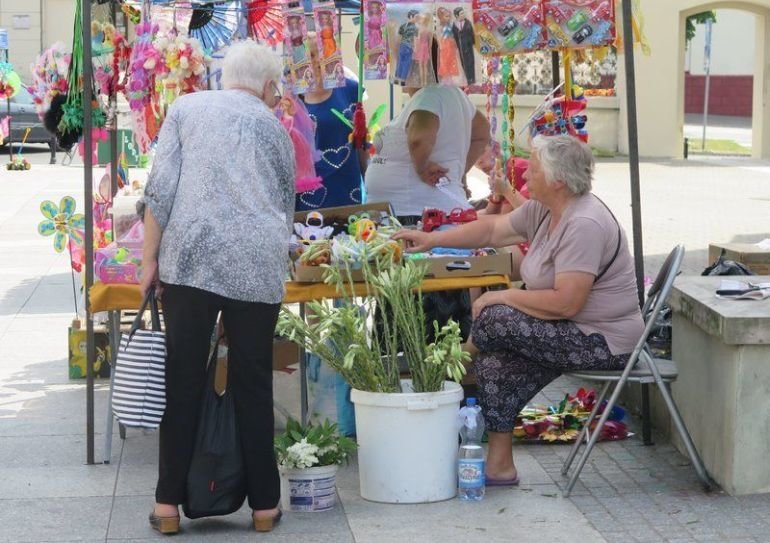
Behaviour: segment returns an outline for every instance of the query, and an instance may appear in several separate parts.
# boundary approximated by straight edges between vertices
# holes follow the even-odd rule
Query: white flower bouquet
[[[346,462],[357,448],[355,441],[339,434],[336,425],[326,420],[322,424],[302,426],[299,422],[293,419],[288,419],[286,431],[277,437],[274,442],[277,459],[280,466],[287,469],[305,469],[320,466],[338,465]]]

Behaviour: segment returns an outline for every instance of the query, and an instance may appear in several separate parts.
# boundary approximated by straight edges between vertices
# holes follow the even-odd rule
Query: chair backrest
[[[684,246],[678,245],[671,251],[648,292],[647,298],[642,310],[645,326],[643,333],[629,359],[629,364],[635,363],[640,353],[645,347],[649,335],[653,328],[673,285],[675,279],[681,267],[685,252]]]

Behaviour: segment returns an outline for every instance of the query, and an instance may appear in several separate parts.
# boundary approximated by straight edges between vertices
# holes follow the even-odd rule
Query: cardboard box
[[[298,363],[299,355],[299,346],[294,343],[276,336],[273,343],[273,371],[279,371]],[[215,373],[215,380],[214,387],[218,394],[223,394],[226,389],[228,373],[228,345],[221,344],[218,349]]]
[[[85,327],[81,328],[68,327],[68,373],[70,379],[75,379],[86,378],[86,374],[87,340]],[[94,374],[95,378],[109,378],[111,367],[110,363],[111,351],[109,344],[109,337],[106,329],[96,329],[94,333],[96,352],[96,357],[94,365]]]
[[[429,266],[426,277],[442,278],[453,277],[476,277],[488,275],[506,275],[510,277],[512,270],[511,254],[506,251],[500,251],[494,255],[470,257],[436,257],[425,259]]]
[[[725,250],[725,259],[735,261],[743,264],[747,267],[754,273],[758,275],[770,275],[770,249],[762,249],[755,244],[745,243],[719,243],[719,244],[709,244],[709,265],[716,261],[724,248]]]
[[[294,222],[304,223],[308,214],[313,211],[319,212],[323,215],[324,219],[332,219],[338,221],[346,222],[349,216],[354,214],[358,215],[363,212],[368,211],[370,212],[377,211],[385,212],[389,215],[393,215],[393,211],[389,202],[375,202],[362,205],[357,205],[343,206],[296,212],[294,216]]]

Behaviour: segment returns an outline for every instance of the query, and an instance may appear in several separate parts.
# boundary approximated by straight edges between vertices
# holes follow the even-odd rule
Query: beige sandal
[[[180,524],[180,516],[166,517],[161,517],[156,515],[153,510],[149,516],[149,522],[151,527],[162,534],[167,535],[172,535],[179,532]]]
[[[271,532],[280,521],[282,516],[282,512],[280,509],[277,514],[271,517],[258,519],[252,516],[253,520],[254,529],[258,532]]]

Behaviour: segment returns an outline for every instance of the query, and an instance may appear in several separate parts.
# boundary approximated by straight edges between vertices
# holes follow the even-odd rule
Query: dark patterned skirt
[[[506,305],[494,305],[486,308],[473,324],[472,333],[473,342],[480,351],[474,365],[478,386],[479,397],[488,430],[494,432],[510,432],[521,409],[545,386],[563,373],[580,370],[614,370],[623,369],[631,354],[612,355],[604,337],[597,333],[586,335],[572,322],[567,320],[544,320],[532,317]]]

